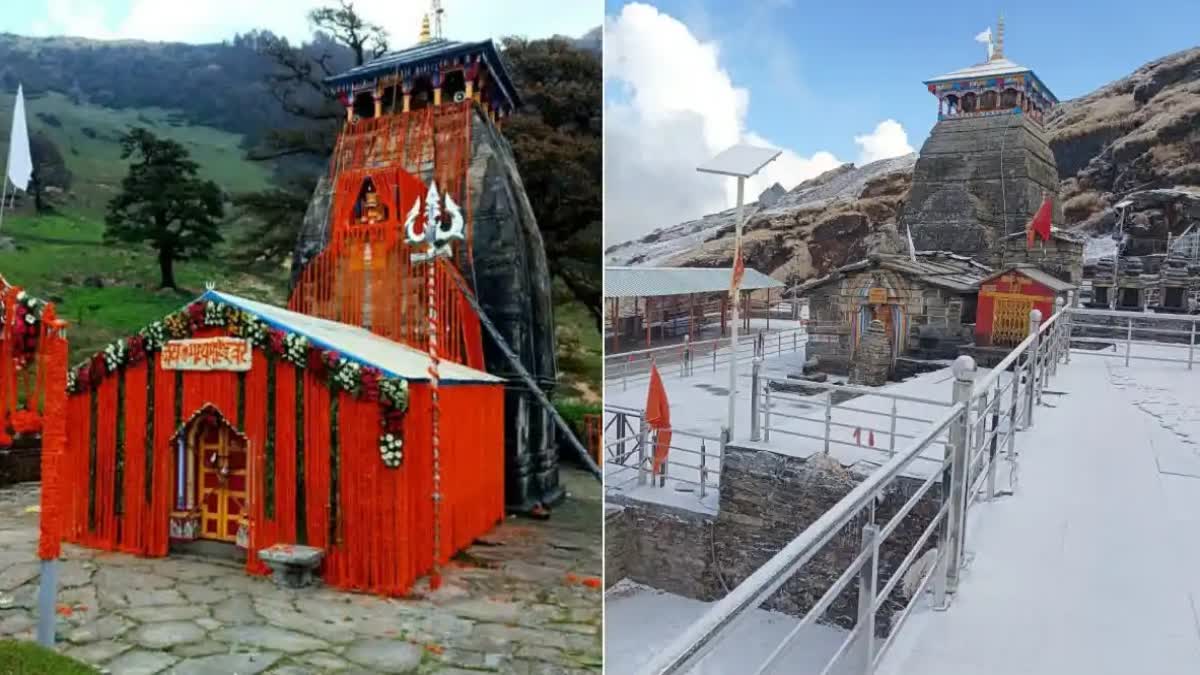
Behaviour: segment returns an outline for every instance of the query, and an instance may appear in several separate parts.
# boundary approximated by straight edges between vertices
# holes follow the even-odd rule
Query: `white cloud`
[[[747,128],[746,119],[751,97],[749,90],[737,86],[722,65],[718,44],[700,39],[681,21],[647,4],[631,3],[606,19],[604,53],[607,90],[618,90],[619,95],[605,97],[605,245],[628,241],[656,229],[730,207],[736,202],[735,180],[696,172],[695,167],[736,142],[775,147],[769,139]],[[780,157],[747,183],[746,200],[753,201],[764,189],[777,182],[787,189],[844,163],[831,152],[822,150],[807,157],[786,149]],[[895,120],[885,120],[872,133],[855,139],[862,148],[860,162],[911,153],[904,130]]]
[[[860,147],[859,164],[865,164],[884,159],[910,154],[915,150],[908,142],[907,134],[901,125],[893,119],[886,119],[878,124],[872,133],[855,137],[854,141]]]
[[[220,41],[255,28],[265,28],[296,41],[306,39],[312,32],[305,16],[312,8],[336,4],[331,0],[160,0],[132,0],[126,13],[120,17],[106,14],[94,0],[49,0],[44,16],[31,25],[33,33],[43,35],[66,35],[104,39],[121,38],[199,43]],[[603,22],[602,12],[588,3],[563,3],[552,0],[530,0],[520,3],[498,3],[493,0],[457,0],[446,7],[445,24],[447,36],[456,39],[481,39],[512,34],[543,37],[558,33],[577,36]],[[418,37],[421,17],[429,5],[424,2],[397,2],[393,0],[356,0],[355,5],[368,20],[381,24],[388,30],[396,47],[411,45]]]
[[[605,214],[607,243],[615,243],[637,237],[655,228],[726,208],[735,202],[736,184],[733,180],[696,172],[695,167],[732,144],[743,142],[772,147],[772,142],[744,127],[751,93],[733,83],[729,73],[721,67],[718,45],[697,39],[684,23],[646,4],[632,3],[623,7],[619,15],[606,19],[604,52],[606,80],[618,84],[624,96],[607,98],[605,109]],[[776,181],[788,188],[841,163],[830,153],[822,151],[806,158],[786,149],[781,156],[747,184],[747,202]]]

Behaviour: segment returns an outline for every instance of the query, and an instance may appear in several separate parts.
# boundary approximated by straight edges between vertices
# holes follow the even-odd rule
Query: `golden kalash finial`
[[[998,18],[997,34],[992,59],[996,60],[1004,58],[1003,47],[1004,49],[1004,19],[1002,14]]]
[[[428,14],[423,14],[419,42],[422,43],[426,43],[430,41],[432,37],[430,23],[430,18]]]

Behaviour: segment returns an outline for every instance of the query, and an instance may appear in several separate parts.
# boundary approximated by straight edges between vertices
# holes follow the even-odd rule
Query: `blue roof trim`
[[[398,70],[406,74],[431,72],[441,61],[479,55],[484,63],[496,76],[496,84],[515,109],[521,105],[520,97],[493,41],[489,40],[471,43],[443,40],[437,40],[388,54],[338,74],[324,78],[323,83],[335,90],[351,90]]]
[[[1036,81],[1042,91],[1046,94],[1053,104],[1057,105],[1061,102],[1056,95],[1048,88],[1032,69],[1028,68],[1023,68],[1022,70],[1014,71],[1010,73],[1005,73],[1003,77],[1014,75],[1026,75]],[[990,75],[992,76],[958,77],[940,77],[922,81],[925,85],[959,81],[967,81],[995,79],[1001,75]]]
[[[373,368],[392,378],[403,379],[407,381],[428,382],[429,378],[415,378],[402,376],[385,368],[370,360],[355,354],[346,351],[341,347],[315,337],[297,329],[293,326],[280,323],[264,316],[252,309],[240,303],[236,299],[214,290],[206,290],[197,301],[217,301],[237,307],[243,311],[253,315],[271,327],[305,336],[313,344],[324,349],[334,351],[343,357],[362,366]],[[439,380],[438,386],[473,385],[481,383],[476,381]]]

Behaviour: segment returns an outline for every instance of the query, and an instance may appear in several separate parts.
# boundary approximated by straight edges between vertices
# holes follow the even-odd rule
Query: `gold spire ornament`
[[[993,56],[993,60],[1004,59],[1004,19],[1002,13],[998,18],[997,35]]]
[[[429,42],[432,38],[430,22],[430,18],[428,14],[424,14],[422,19],[419,43],[423,44]]]

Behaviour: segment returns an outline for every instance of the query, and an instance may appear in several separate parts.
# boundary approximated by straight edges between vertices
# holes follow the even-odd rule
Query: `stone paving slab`
[[[150,559],[65,545],[60,568],[58,650],[114,675],[181,675],[365,673],[514,673],[518,675],[578,675],[601,672],[601,591],[598,582],[602,568],[600,485],[584,473],[564,469],[562,478],[571,496],[545,521],[510,518],[471,547],[443,571],[443,587],[431,593],[423,580],[408,598],[394,599],[344,592],[321,586],[297,590],[277,588],[268,578],[250,577],[237,565],[219,560],[186,556]],[[0,488],[0,637],[34,640],[36,617],[38,514],[25,511],[39,500],[38,483],[26,483]]]

